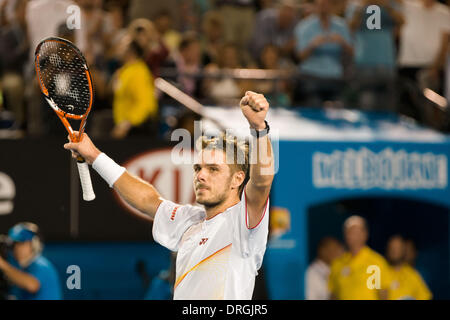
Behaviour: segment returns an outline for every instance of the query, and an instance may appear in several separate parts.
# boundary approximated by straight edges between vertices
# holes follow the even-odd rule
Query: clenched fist
[[[263,130],[266,126],[264,121],[269,108],[269,104],[265,97],[261,94],[256,93],[251,91],[247,91],[244,97],[240,100],[240,106],[242,111],[249,123],[251,128],[258,130]]]

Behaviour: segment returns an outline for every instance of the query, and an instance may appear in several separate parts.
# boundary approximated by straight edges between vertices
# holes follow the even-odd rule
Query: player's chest
[[[194,225],[187,229],[182,238],[178,254],[178,258],[190,260],[192,259],[197,260],[205,258],[212,254],[231,244],[233,231],[231,223],[229,223],[225,217],[222,217],[212,222],[204,222]]]

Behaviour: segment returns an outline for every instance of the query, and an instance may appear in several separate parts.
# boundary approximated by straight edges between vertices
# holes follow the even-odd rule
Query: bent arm
[[[14,267],[0,257],[0,268],[9,280],[17,286],[31,293],[36,293],[40,288],[40,283],[38,279],[33,276]]]

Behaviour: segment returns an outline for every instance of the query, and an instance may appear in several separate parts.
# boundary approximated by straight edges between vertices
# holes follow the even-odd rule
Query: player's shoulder
[[[163,200],[160,204],[157,210],[157,212],[164,212],[169,213],[174,216],[178,213],[189,214],[193,214],[202,216],[206,216],[205,209],[202,207],[197,205],[187,204],[179,204],[169,200]]]

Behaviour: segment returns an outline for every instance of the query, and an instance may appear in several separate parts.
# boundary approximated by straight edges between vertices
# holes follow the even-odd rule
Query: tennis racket
[[[36,48],[35,53],[35,66],[40,88],[51,108],[54,110],[69,133],[69,137],[72,142],[79,142],[82,138],[87,118],[92,106],[94,92],[93,91],[92,78],[84,57],[80,51],[74,44],[67,40],[55,37],[50,37],[41,41]],[[77,163],[84,200],[90,201],[96,198],[93,189],[88,165],[82,157],[77,157]],[[81,121],[78,135],[73,129],[68,119]]]

